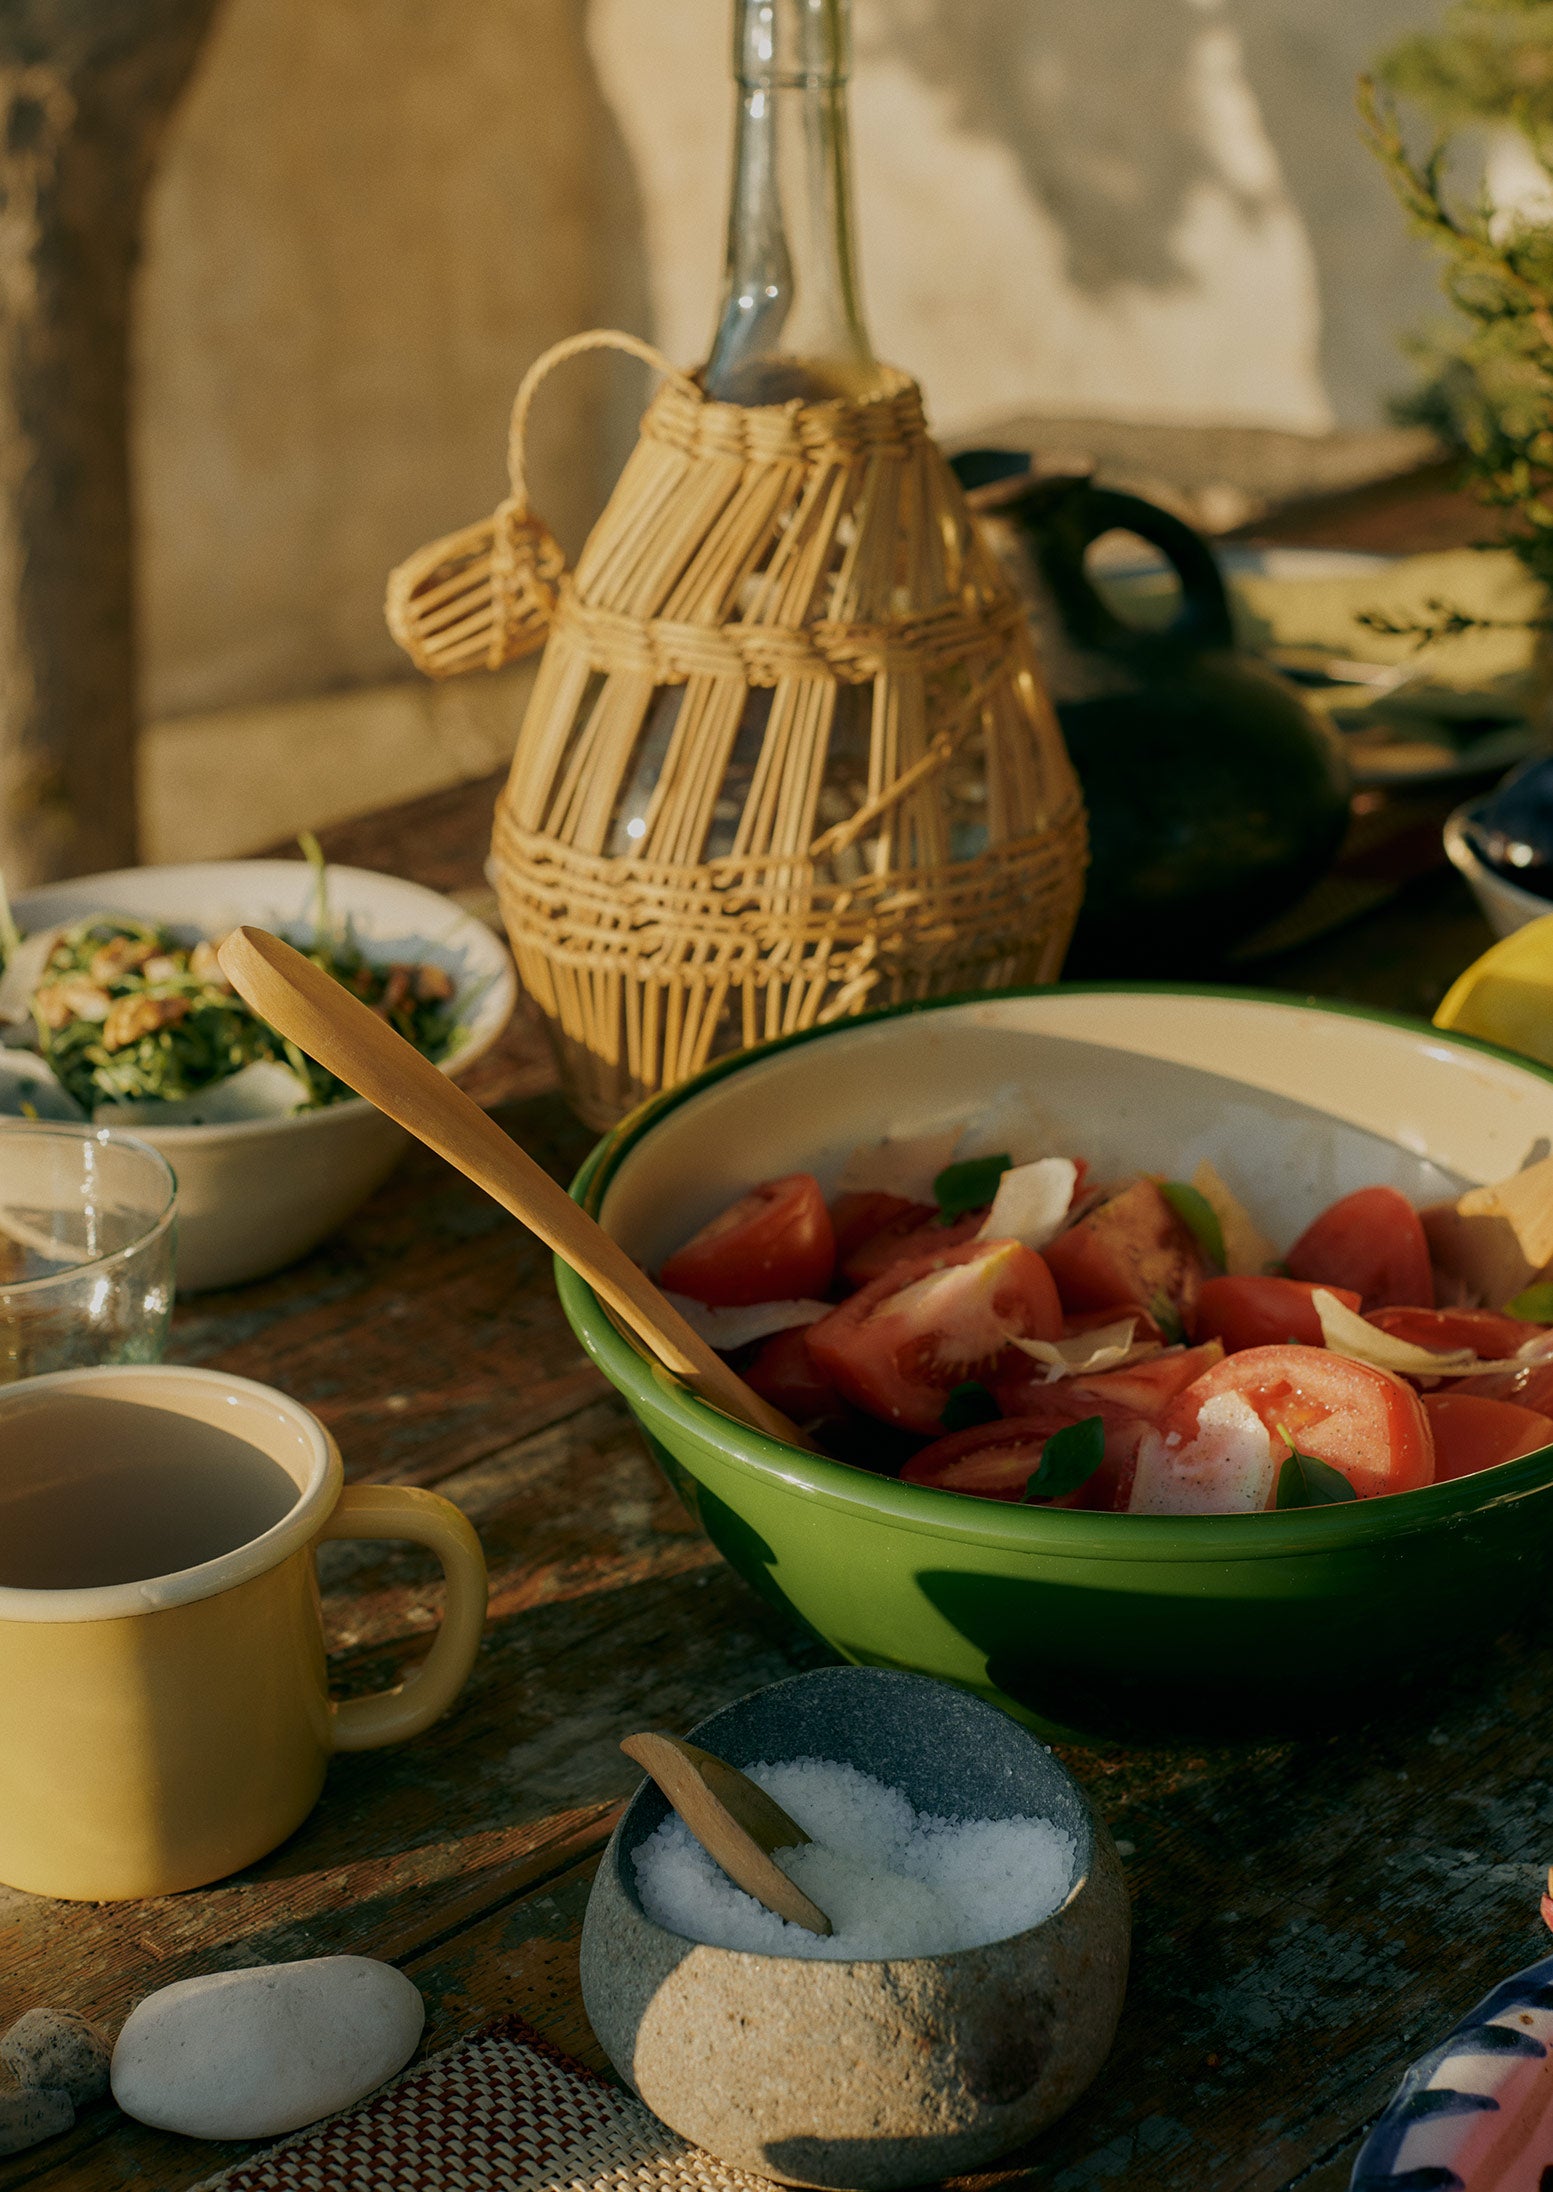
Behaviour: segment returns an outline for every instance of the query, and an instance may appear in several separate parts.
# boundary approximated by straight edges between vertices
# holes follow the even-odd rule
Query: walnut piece
[[[225,993],[232,993],[232,985],[221,968],[217,954],[219,941],[202,940],[195,944],[190,956],[190,971],[198,980]]]
[[[113,1002],[104,1023],[103,1042],[108,1051],[118,1050],[163,1027],[180,1021],[188,1012],[189,1000],[182,996],[157,998],[141,994],[121,998]]]
[[[372,1009],[380,1017],[386,1019],[411,996],[413,971],[410,967],[400,964],[392,964],[389,969],[383,994]]]
[[[33,998],[35,1014],[51,1029],[61,1029],[74,1020],[101,1022],[107,1019],[112,1003],[108,993],[83,975],[73,975],[39,987]]]
[[[99,947],[90,963],[90,978],[97,984],[110,984],[143,967],[158,954],[158,947],[152,942],[131,937],[117,937]]]

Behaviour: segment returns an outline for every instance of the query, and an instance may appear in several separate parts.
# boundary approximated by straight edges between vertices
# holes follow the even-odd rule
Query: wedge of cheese
[[[1468,1190],[1454,1202],[1429,1206],[1420,1212],[1434,1264],[1460,1287],[1466,1298],[1498,1309],[1528,1285],[1553,1272],[1553,1157],[1548,1157],[1498,1183]]]

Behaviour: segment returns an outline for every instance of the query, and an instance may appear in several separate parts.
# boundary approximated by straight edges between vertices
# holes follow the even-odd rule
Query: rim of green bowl
[[[806,1494],[830,1509],[863,1513],[876,1523],[938,1538],[1070,1559],[1173,1561],[1316,1556],[1427,1532],[1498,1506],[1513,1505],[1553,1484],[1553,1445],[1467,1478],[1354,1504],[1244,1516],[1180,1517],[1119,1515],[1030,1507],[902,1482],[793,1447],[728,1417],[675,1381],[618,1329],[589,1285],[558,1257],[554,1269],[563,1311],[586,1352],[637,1413],[710,1446],[735,1467]],[[670,1113],[718,1082],[788,1050],[893,1019],[1009,999],[1073,994],[1198,996],[1366,1020],[1484,1055],[1551,1083],[1553,1070],[1489,1042],[1381,1008],[1272,990],[1219,984],[1096,980],[967,992],[900,1003],[800,1031],[718,1058],[692,1078],[642,1103],[596,1144],[570,1184],[571,1195],[596,1218],[608,1186],[631,1151]]]

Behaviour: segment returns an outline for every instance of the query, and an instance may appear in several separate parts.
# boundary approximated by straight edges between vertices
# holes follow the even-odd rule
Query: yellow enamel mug
[[[453,1504],[422,1489],[344,1485],[336,1444],[308,1410],[265,1385],[204,1370],[160,1365],[63,1371],[0,1387],[0,1882],[54,1897],[98,1900],[156,1895],[207,1883],[257,1860],[293,1832],[317,1800],[332,1750],[378,1747],[417,1735],[454,1701],[475,1663],[486,1607],[486,1568],[473,1528]],[[446,1572],[445,1614],[428,1656],[396,1691],[336,1704],[329,1698],[314,1550],[324,1538],[401,1539],[428,1545]]]

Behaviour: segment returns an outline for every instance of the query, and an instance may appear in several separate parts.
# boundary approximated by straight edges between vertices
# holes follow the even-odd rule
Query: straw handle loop
[[[640,338],[619,330],[597,329],[563,339],[541,354],[527,370],[515,397],[509,431],[508,464],[513,501],[519,513],[527,514],[526,459],[526,434],[529,411],[540,386],[552,370],[578,356],[600,349],[613,349],[638,358],[660,374],[677,382],[698,398],[701,392],[690,375],[670,362],[654,346]]]

